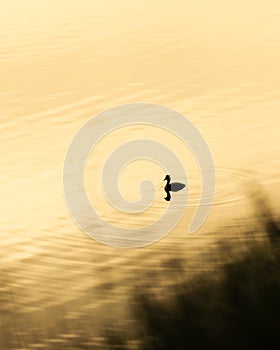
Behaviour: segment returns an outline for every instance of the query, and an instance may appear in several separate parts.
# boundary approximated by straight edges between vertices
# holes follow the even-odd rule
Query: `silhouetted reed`
[[[191,349],[243,349],[268,348],[279,344],[280,310],[280,230],[266,202],[262,201],[258,208],[259,215],[258,220],[259,226],[254,230],[260,230],[266,235],[266,239],[253,243],[248,240],[247,249],[240,254],[232,255],[229,247],[222,252],[225,256],[225,262],[218,277],[211,273],[191,281],[187,277],[179,283],[175,284],[159,298],[150,290],[135,291],[135,314],[138,321],[138,338],[142,341],[139,348],[144,350]],[[184,275],[183,262],[175,261],[174,269],[178,270],[180,264],[180,273]]]

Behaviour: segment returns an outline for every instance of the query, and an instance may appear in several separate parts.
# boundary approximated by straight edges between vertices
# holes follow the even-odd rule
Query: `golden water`
[[[115,282],[124,288],[134,276],[134,269],[148,263],[150,269],[160,257],[180,246],[189,256],[192,271],[208,269],[201,256],[216,239],[225,238],[211,234],[217,227],[247,216],[249,210],[246,189],[254,183],[262,184],[275,210],[279,211],[277,198],[279,194],[280,58],[280,7],[278,1],[155,1],[107,1],[81,0],[55,1],[15,0],[0,3],[0,47],[1,209],[1,266],[8,274],[6,288],[14,293],[13,306],[28,312],[82,298],[88,289],[93,290],[106,281]],[[217,171],[217,188],[213,208],[207,221],[195,236],[189,237],[186,232],[192,215],[191,207],[178,226],[167,238],[152,246],[140,249],[122,250],[104,246],[89,238],[75,226],[65,206],[62,185],[63,162],[69,143],[76,132],[90,117],[113,106],[133,102],[150,102],[164,105],[185,115],[197,126],[206,139],[212,151]],[[161,141],[162,137],[191,170],[192,187],[190,202],[194,208],[198,201],[200,184],[188,153],[174,136],[162,135],[162,131],[136,129],[130,130],[131,137],[140,137],[143,133]],[[107,207],[100,190],[98,209],[116,225],[138,225],[142,220],[150,224],[159,214],[160,207],[153,208],[133,221]],[[137,199],[137,183],[126,181],[126,177],[140,181],[143,165],[140,161],[124,171],[120,186],[124,196],[129,199]],[[90,161],[86,178],[90,195],[92,188],[88,179],[94,170],[101,170],[105,155],[110,149],[105,139]],[[164,195],[162,190],[164,170],[154,165],[145,174],[157,182],[157,201]],[[109,141],[117,145],[122,143],[127,132],[118,130]],[[91,308],[110,300],[109,295],[90,300]]]

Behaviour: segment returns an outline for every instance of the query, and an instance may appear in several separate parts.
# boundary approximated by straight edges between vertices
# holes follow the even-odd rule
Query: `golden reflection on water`
[[[42,310],[47,307],[78,299],[114,277],[121,288],[133,280],[133,266],[140,264],[150,267],[162,257],[180,247],[188,254],[192,272],[208,268],[200,255],[218,239],[209,233],[219,224],[235,218],[246,217],[250,211],[245,191],[247,185],[256,182],[263,185],[277,211],[279,188],[279,114],[280,8],[275,1],[258,2],[184,1],[167,2],[151,1],[132,2],[128,1],[44,1],[27,0],[0,3],[0,35],[1,179],[1,264],[9,276],[6,288],[14,294],[13,306],[26,311]],[[166,141],[183,161],[190,174],[190,193],[191,205],[181,223],[168,237],[155,245],[141,250],[118,250],[98,244],[79,231],[68,214],[64,201],[62,187],[62,167],[67,148],[76,131],[92,116],[112,106],[139,101],[161,104],[174,109],[185,115],[197,126],[208,142],[213,154],[217,169],[217,189],[214,206],[208,220],[195,237],[186,236],[186,231],[199,196],[200,186],[197,169],[190,152],[171,136],[163,135],[163,131],[148,127],[143,133]],[[129,226],[152,222],[166,204],[161,201],[164,170],[156,165],[149,167],[140,161],[125,169],[120,179],[121,190],[128,199],[135,200],[139,194],[135,186],[140,182],[143,168],[156,183],[157,193],[154,208],[134,219],[113,211],[102,197],[101,187],[97,188],[99,199],[96,209],[115,224]],[[123,142],[124,136],[137,137],[144,131],[140,129],[117,131],[99,144],[95,155],[89,159],[86,181],[90,197],[92,189],[90,182],[102,169],[104,152],[110,150],[110,142]],[[107,301],[100,296],[91,303],[95,308]]]

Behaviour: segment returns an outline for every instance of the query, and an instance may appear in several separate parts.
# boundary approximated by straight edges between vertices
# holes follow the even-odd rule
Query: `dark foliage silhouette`
[[[137,302],[135,312],[139,321],[139,338],[141,342],[140,348],[144,350],[163,350],[172,349],[176,350],[191,349],[250,349],[275,347],[279,342],[280,286],[280,232],[279,227],[269,211],[262,209],[263,219],[262,225],[267,238],[266,240],[249,246],[247,252],[240,256],[232,257],[229,262],[225,263],[222,272],[222,276],[218,279],[212,275],[200,278],[191,283],[188,279],[172,287],[172,291],[166,294],[164,298],[159,300],[149,292],[136,292],[135,298]]]

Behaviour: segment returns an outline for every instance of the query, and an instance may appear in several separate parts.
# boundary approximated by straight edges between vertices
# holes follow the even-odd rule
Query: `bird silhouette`
[[[164,199],[167,201],[170,201],[171,197],[170,190],[171,192],[171,185],[170,183],[171,179],[170,175],[166,175],[166,178],[165,176],[164,181],[168,181],[167,182],[164,188],[164,189],[167,195]]]
[[[164,188],[164,189],[167,195],[164,199],[167,201],[170,201],[171,199],[171,193],[169,192],[177,192],[185,188],[185,184],[176,182],[170,183],[171,181],[171,177],[170,175],[166,175],[164,179],[164,181],[168,181],[167,182]]]

